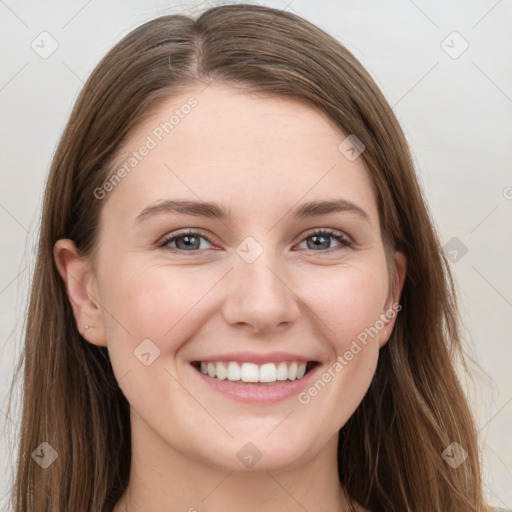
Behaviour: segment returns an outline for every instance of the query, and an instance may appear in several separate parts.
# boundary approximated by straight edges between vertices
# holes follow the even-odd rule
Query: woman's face
[[[87,288],[99,308],[80,320],[95,326],[83,335],[92,343],[107,346],[117,380],[132,408],[132,435],[155,454],[170,451],[222,469],[279,468],[307,461],[327,447],[335,446],[337,433],[358,407],[374,376],[380,348],[387,340],[393,326],[398,296],[391,296],[376,202],[363,161],[328,117],[298,100],[252,94],[224,85],[192,88],[189,93],[168,100],[129,135],[114,169],[119,179],[97,193],[102,204],[100,244]],[[308,361],[308,371],[302,378],[293,380],[295,362],[299,371]],[[398,253],[400,290],[406,266],[403,257]],[[339,203],[337,207],[317,205],[325,201]],[[203,375],[202,371],[219,371],[219,376]]]

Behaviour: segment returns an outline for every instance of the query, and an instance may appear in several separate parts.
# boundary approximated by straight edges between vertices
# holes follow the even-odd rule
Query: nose
[[[293,325],[300,316],[299,300],[291,277],[284,264],[274,257],[270,257],[269,251],[265,251],[251,264],[235,254],[233,268],[229,275],[229,283],[223,308],[224,318],[230,325],[260,334],[266,333],[279,332]]]

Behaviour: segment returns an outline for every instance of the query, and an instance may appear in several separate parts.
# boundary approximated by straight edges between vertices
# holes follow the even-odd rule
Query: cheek
[[[315,315],[310,315],[322,331],[325,345],[330,353],[328,360],[309,387],[299,394],[298,401],[300,405],[299,412],[303,414],[309,428],[316,432],[329,432],[332,436],[348,421],[362,401],[374,377],[379,355],[378,334],[370,330],[379,318],[385,300],[387,289],[387,274],[377,264],[365,265],[342,266],[327,272],[316,272],[316,277],[304,281],[310,291],[307,304]]]
[[[104,307],[103,316],[109,355],[115,375],[123,391],[137,411],[144,408],[149,396],[157,390],[166,390],[161,400],[168,399],[167,393],[177,396],[184,391],[169,375],[175,375],[173,357],[200,326],[200,320],[204,315],[205,301],[201,300],[215,283],[214,276],[182,267],[166,268],[144,265],[128,258],[106,268],[101,281],[100,296]]]
[[[379,354],[379,330],[375,327],[380,318],[387,294],[387,273],[385,265],[374,262],[370,264],[339,267],[328,274],[317,273],[316,278],[310,280],[307,288],[314,291],[309,296],[308,305],[318,319],[317,325],[321,325],[331,356],[313,384],[299,395],[298,399],[309,419],[319,431],[328,428],[334,433],[346,423],[360,404],[371,383],[377,366]]]
[[[387,294],[387,273],[384,265],[361,265],[341,267],[324,274],[316,273],[314,280],[308,278],[309,284],[305,283],[306,289],[311,290],[307,303],[327,328],[326,332],[337,352],[344,351],[362,333],[366,332],[376,325],[383,310]],[[368,336],[368,339],[377,338],[374,336]],[[381,326],[380,321],[376,326]]]
[[[103,275],[99,279],[101,283],[100,294],[105,311],[104,318],[108,341],[114,345],[121,341],[125,350],[127,342],[134,348],[145,339],[151,339],[163,353],[174,349],[174,341],[179,339],[178,332],[184,337],[184,329],[188,329],[201,312],[205,304],[202,300],[219,279],[216,272],[201,272],[198,268],[181,266],[174,268],[143,264],[134,257],[133,259],[117,260],[116,264],[104,269]]]

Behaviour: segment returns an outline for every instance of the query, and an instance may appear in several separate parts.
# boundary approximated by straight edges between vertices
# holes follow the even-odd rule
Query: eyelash
[[[304,237],[300,242],[301,243],[312,236],[317,236],[326,235],[335,239],[340,245],[336,247],[319,251],[312,251],[323,254],[346,248],[352,247],[352,242],[341,232],[329,228],[313,229],[306,233]],[[164,239],[158,246],[173,253],[190,253],[190,255],[196,255],[201,251],[200,249],[188,251],[167,246],[169,243],[173,242],[182,237],[191,235],[198,236],[207,240],[210,244],[214,244],[205,233],[199,230],[187,230],[178,232]]]

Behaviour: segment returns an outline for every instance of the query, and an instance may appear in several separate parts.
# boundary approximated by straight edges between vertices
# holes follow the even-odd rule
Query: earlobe
[[[54,246],[54,257],[58,271],[64,282],[68,298],[70,302],[80,334],[91,343],[100,346],[106,346],[101,312],[98,299],[93,293],[95,278],[91,271],[87,258],[80,256],[74,242],[68,239],[59,239]]]

